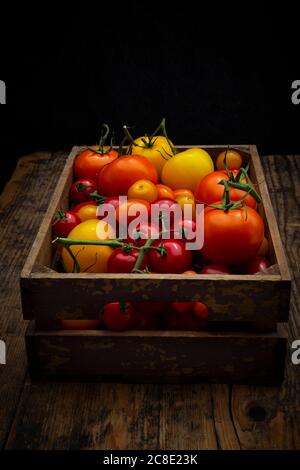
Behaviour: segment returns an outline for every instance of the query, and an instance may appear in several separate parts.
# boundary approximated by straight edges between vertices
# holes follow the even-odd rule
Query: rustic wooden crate
[[[242,154],[244,163],[250,162],[250,175],[263,201],[260,212],[265,221],[266,235],[269,241],[271,262],[277,267],[272,274],[243,275],[169,275],[62,273],[56,272],[51,245],[51,221],[57,210],[68,206],[68,192],[73,176],[72,171],[73,161],[80,149],[76,146],[72,149],[21,275],[21,294],[24,319],[34,320],[29,326],[26,338],[30,368],[33,376],[74,377],[87,376],[102,379],[153,381],[188,381],[203,380],[254,383],[272,383],[280,381],[283,375],[286,338],[286,329],[284,323],[288,321],[290,290],[290,275],[256,147],[252,145],[232,146]],[[210,309],[209,324],[223,325],[224,331],[194,332],[131,332],[113,333],[106,331],[54,331],[60,319],[98,319],[102,304],[116,300],[204,301]],[[214,159],[226,146],[204,146]],[[252,328],[243,332],[245,324]]]

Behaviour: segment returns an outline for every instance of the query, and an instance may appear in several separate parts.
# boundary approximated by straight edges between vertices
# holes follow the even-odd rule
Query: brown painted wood
[[[263,180],[263,173],[255,146],[236,146],[242,153],[245,162],[251,161],[251,177],[258,187],[266,203],[262,213],[264,217],[271,248],[276,247],[273,261],[278,265],[279,273],[250,276],[219,275],[221,276],[199,275],[194,276],[172,275],[92,274],[73,274],[38,271],[38,265],[52,266],[51,257],[51,221],[58,207],[65,207],[67,203],[67,191],[72,179],[72,168],[73,162],[80,149],[75,146],[70,154],[55,191],[53,198],[21,275],[21,289],[24,318],[46,321],[59,319],[98,318],[102,305],[115,299],[115,292],[118,292],[118,300],[153,300],[172,301],[203,300],[210,308],[210,321],[250,321],[255,325],[263,317],[267,320],[269,325],[282,321],[287,321],[289,312],[290,280],[284,252],[281,244],[276,221],[271,206],[266,185]],[[214,159],[225,146],[203,146],[208,149]]]
[[[205,389],[203,384],[179,385],[140,385],[85,383],[27,383],[22,392],[25,372],[24,325],[21,315],[18,292],[18,274],[32,242],[58,176],[61,172],[66,154],[39,153],[23,159],[0,201],[0,207],[5,199],[6,204],[0,215],[2,276],[0,294],[0,334],[8,343],[10,368],[0,368],[0,446],[12,449],[78,449],[82,448],[121,449],[143,449],[174,448],[173,442],[174,438],[181,448],[189,448],[191,440],[199,448],[213,448],[278,449],[300,449],[299,366],[293,366],[289,359],[292,350],[288,349],[286,378],[281,387],[212,385]],[[300,337],[300,313],[298,300],[300,295],[300,205],[299,201],[300,173],[300,156],[277,156],[262,157],[265,176],[293,277],[290,322],[290,341]],[[246,412],[253,401],[258,401],[260,407],[274,410],[271,418],[267,412],[261,422],[262,411],[255,409],[249,416]],[[6,331],[14,332],[19,338],[19,348],[13,338],[11,344]],[[203,414],[198,409],[193,417],[193,408],[199,401],[203,406]],[[171,410],[173,400],[176,404],[176,416]],[[211,415],[216,426],[207,425]],[[37,192],[42,183],[42,192]]]

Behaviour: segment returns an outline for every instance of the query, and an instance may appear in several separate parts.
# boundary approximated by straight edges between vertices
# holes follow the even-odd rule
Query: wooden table
[[[31,383],[27,371],[24,337],[26,325],[21,316],[19,289],[19,275],[67,155],[62,152],[54,153],[45,152],[29,155],[21,158],[13,175],[0,198],[1,221],[0,320],[0,338],[7,342],[7,365],[0,367],[0,448],[10,449],[191,449],[300,449],[300,366],[291,365],[291,351],[289,346],[285,381],[282,387],[229,386],[225,385],[181,385],[82,383]],[[300,337],[300,156],[287,156],[278,155],[262,157],[267,181],[293,276],[293,292],[290,323],[290,341]]]

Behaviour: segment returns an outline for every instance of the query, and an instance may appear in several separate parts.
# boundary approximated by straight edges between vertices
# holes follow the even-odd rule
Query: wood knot
[[[246,410],[246,415],[251,419],[256,422],[260,422],[272,420],[276,414],[276,408],[273,403],[270,402],[266,400],[259,400],[257,401],[252,401],[247,405]]]

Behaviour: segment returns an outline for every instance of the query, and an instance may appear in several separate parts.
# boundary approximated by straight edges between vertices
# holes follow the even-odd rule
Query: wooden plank
[[[197,382],[201,381],[266,384],[271,383],[278,383],[282,380],[286,345],[286,333],[218,332],[127,331],[119,333],[98,330],[74,331],[36,331],[31,323],[26,339],[30,363],[30,370],[33,378],[86,378],[96,380],[110,380],[124,382]]]

